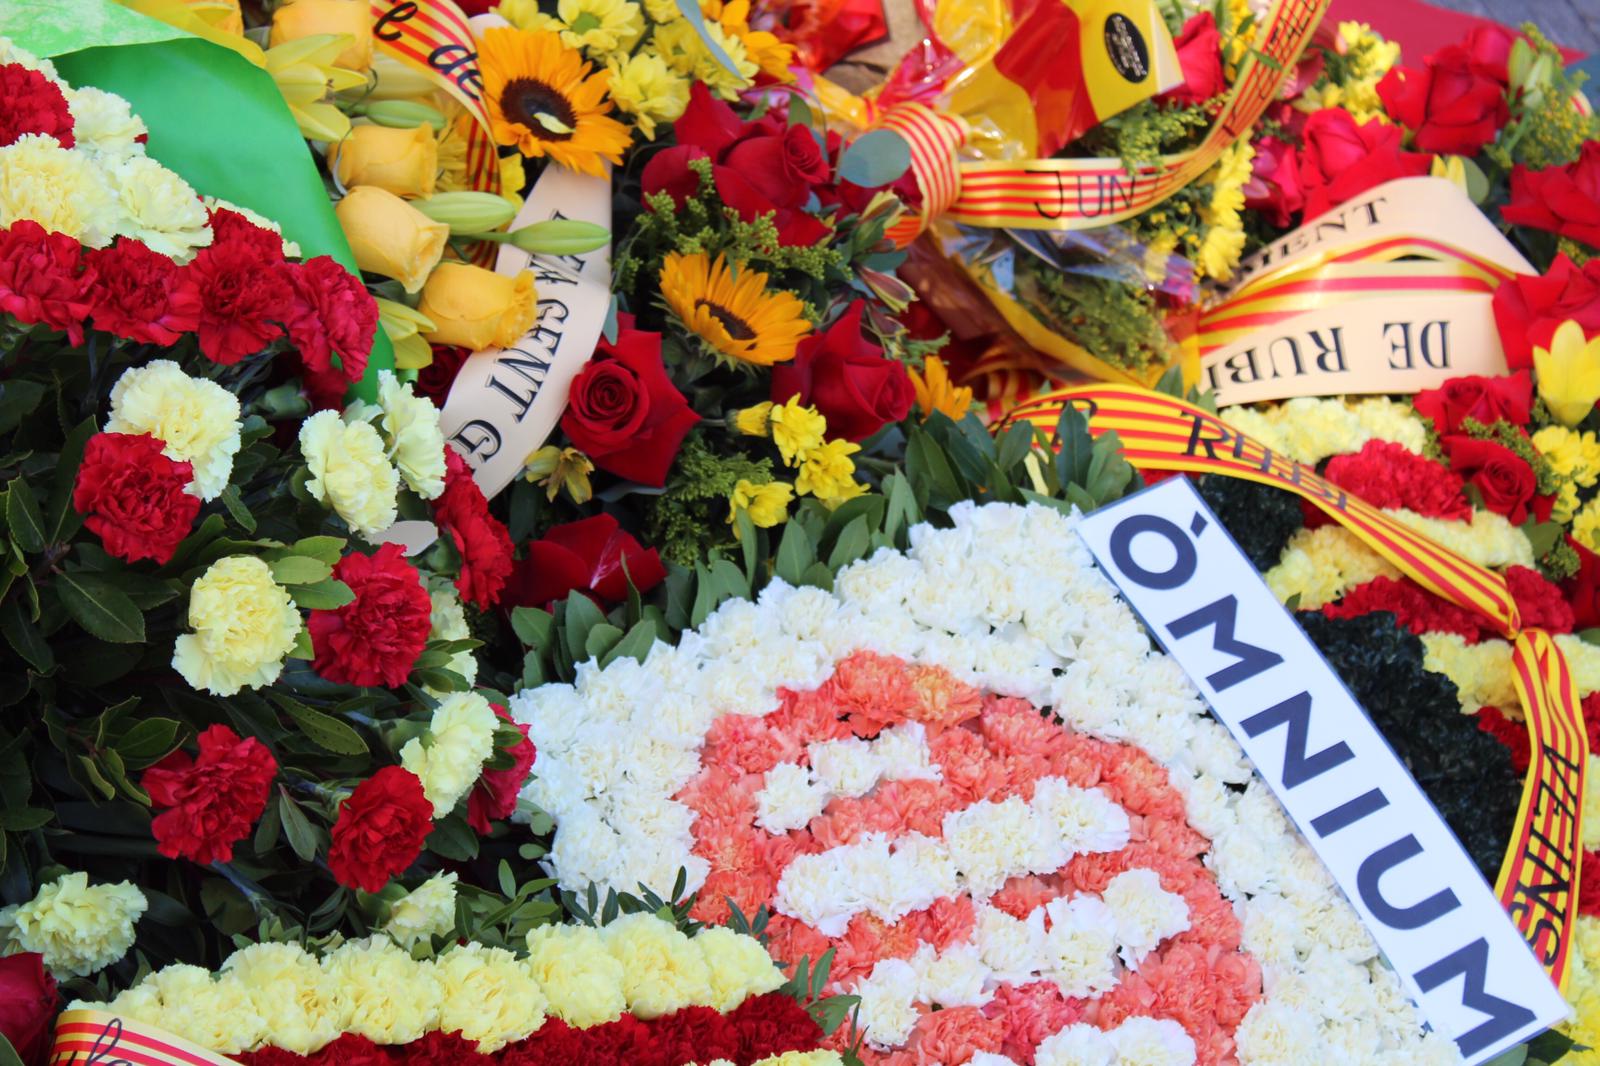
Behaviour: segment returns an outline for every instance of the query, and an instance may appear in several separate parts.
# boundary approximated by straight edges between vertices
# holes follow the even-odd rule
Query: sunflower
[[[617,164],[632,138],[628,128],[606,114],[613,106],[606,94],[610,76],[603,70],[591,74],[592,65],[583,61],[580,53],[565,46],[557,33],[500,27],[487,30],[480,44],[479,63],[492,133],[499,144],[516,145],[525,156],[548,156],[557,163],[598,177],[604,174],[601,157]]]
[[[734,272],[720,254],[713,263],[704,252],[686,255],[675,253],[667,254],[660,275],[661,291],[671,309],[688,328],[726,358],[747,364],[768,366],[794,358],[798,342],[810,332],[810,323],[803,317],[803,303],[791,293],[767,290],[768,274],[754,271]]]

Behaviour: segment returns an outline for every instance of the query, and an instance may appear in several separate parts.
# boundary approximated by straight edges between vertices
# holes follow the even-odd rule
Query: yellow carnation
[[[456,915],[456,893],[457,873],[451,872],[437,874],[392,904],[384,930],[404,948],[408,948],[435,935],[446,935],[454,930]]]
[[[632,116],[635,126],[646,139],[653,139],[659,123],[670,123],[681,117],[686,109],[689,97],[689,83],[684,77],[670,69],[662,58],[652,53],[639,52],[623,60],[613,59],[607,64],[611,75],[609,89],[612,100],[620,110]]]
[[[1424,669],[1447,675],[1456,685],[1463,712],[1472,713],[1484,706],[1492,706],[1509,711],[1519,707],[1513,680],[1511,643],[1493,638],[1468,646],[1460,635],[1449,633],[1424,633],[1420,637],[1425,650]]]
[[[231,697],[244,688],[258,688],[275,682],[281,672],[283,659],[293,648],[301,628],[301,618],[289,593],[274,581],[269,565],[256,557],[230,556],[214,562],[190,590],[188,625],[195,632],[178,635],[172,665],[193,688]]]
[[[583,1028],[616,1020],[629,1008],[623,992],[624,965],[609,952],[599,930],[582,926],[551,926],[538,927],[529,932],[527,966],[544,993],[550,1011],[570,1025]]]
[[[450,579],[435,574],[429,582],[429,591],[432,604],[429,639],[451,641],[469,639],[471,635],[459,597]],[[477,660],[471,651],[456,652],[445,668],[462,675],[470,684],[475,682],[477,674]]]
[[[476,1042],[479,1053],[491,1054],[508,1044],[525,1038],[543,1024],[545,1000],[532,974],[510,951],[471,943],[454,948],[437,960],[434,968],[443,994],[438,1029],[447,1032],[459,1032],[462,1038]]]
[[[125,371],[112,388],[110,416],[104,428],[107,433],[149,434],[164,442],[163,453],[171,459],[191,463],[193,481],[189,490],[206,502],[217,498],[228,485],[235,456],[240,447],[240,405],[237,397],[213,381],[188,376],[173,360],[158,360]]]
[[[784,522],[788,516],[788,507],[793,498],[793,487],[787,482],[773,482],[757,485],[745,479],[739,479],[731,496],[728,521],[731,525],[741,511],[748,513],[754,525],[761,528],[770,528]]]
[[[1581,1044],[1593,1048],[1600,1047],[1600,918],[1580,915],[1575,924],[1574,933],[1577,950],[1572,953],[1566,996],[1575,1010],[1575,1020],[1561,1027],[1561,1031]],[[1589,1066],[1600,1061],[1600,1051],[1568,1054],[1565,1060],[1580,1066]]]
[[[27,133],[8,146],[0,148],[0,230],[21,219],[31,219],[46,229],[73,237],[88,247],[98,248],[109,244],[117,229],[119,216],[117,196],[89,154],[62,148],[53,137]]]
[[[127,101],[120,96],[97,88],[88,86],[64,91],[73,119],[74,150],[92,153],[106,161],[144,153],[144,147],[138,138],[147,134],[147,128],[142,120],[133,114]]]
[[[133,155],[117,163],[108,173],[119,199],[120,217],[117,232],[141,242],[152,250],[181,262],[187,260],[196,249],[210,245],[213,236],[205,207],[195,191],[179,176],[146,155]]]
[[[23,951],[41,953],[45,965],[59,978],[89,976],[124,957],[135,939],[134,925],[149,905],[140,890],[130,883],[89,885],[87,873],[75,872],[62,875],[50,884],[41,886],[32,901],[0,911],[0,926]]]
[[[774,991],[785,983],[785,977],[759,941],[725,928],[713,927],[701,931],[691,942],[700,950],[709,972],[712,995],[704,1002],[722,1013],[732,1010],[749,997]]]
[[[662,1016],[695,1004],[707,1003],[712,994],[710,970],[703,955],[689,938],[669,923],[651,914],[624,915],[600,931],[605,945],[623,967],[622,988],[630,1009],[637,1016],[646,1019]]]
[[[420,779],[427,797],[434,807],[434,818],[441,818],[448,814],[477,782],[483,762],[492,756],[497,717],[486,699],[474,692],[447,694],[433,713],[427,737],[409,740],[400,751],[401,765]]]
[[[265,1020],[255,1008],[247,990],[231,978],[218,981],[204,968],[179,963],[147,976],[138,987],[120,995],[106,1008],[127,1020],[140,1021],[217,1052],[232,1055],[259,1045],[271,1035]]]
[[[854,465],[851,455],[860,451],[860,445],[842,440],[833,440],[808,451],[801,462],[795,481],[795,490],[798,495],[812,494],[823,499],[860,495],[860,490],[853,481]]]
[[[1399,578],[1399,571],[1353,534],[1336,524],[1298,531],[1289,540],[1278,563],[1263,576],[1278,600],[1285,602],[1298,595],[1300,609],[1314,610],[1339,599],[1347,589],[1381,576]]]
[[[329,986],[318,960],[295,943],[265,943],[253,944],[234,953],[225,961],[221,972],[244,989],[273,1046],[301,1055],[311,1054],[340,1035],[334,1024],[334,990]]]
[[[433,500],[443,493],[446,464],[444,451],[445,443],[440,427],[438,408],[428,399],[416,396],[410,383],[401,383],[390,370],[379,374],[379,403],[383,411],[381,423],[389,448],[389,454],[408,486],[425,499]]]
[[[839,1052],[827,1049],[811,1051],[790,1051],[756,1061],[751,1066],[843,1066],[843,1058]]]
[[[1234,407],[1224,411],[1223,420],[1278,452],[1303,463],[1315,464],[1330,456],[1357,452],[1369,439],[1392,441],[1420,454],[1426,447],[1427,429],[1410,405],[1379,397],[1348,403],[1341,399],[1305,398],[1297,398],[1266,408]]]
[[[802,405],[797,394],[781,405],[771,405],[768,414],[771,435],[785,463],[792,466],[822,445],[826,428],[826,419],[815,408]]]
[[[386,938],[373,937],[345,943],[323,958],[323,970],[334,995],[334,1022],[340,1031],[359,1035],[380,1044],[404,1044],[420,1039],[425,1033],[438,1027],[441,1004],[441,986],[431,963],[419,962]]]
[[[345,423],[336,411],[320,411],[303,422],[299,436],[300,448],[313,476],[306,487],[316,499],[326,504],[356,532],[370,538],[391,526],[396,519],[399,475],[387,459],[384,443],[375,428],[364,422]]]

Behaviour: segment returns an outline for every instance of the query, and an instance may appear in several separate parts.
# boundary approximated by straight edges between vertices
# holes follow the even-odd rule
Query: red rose
[[[1459,433],[1464,419],[1471,418],[1485,425],[1504,419],[1516,426],[1524,426],[1531,417],[1532,383],[1527,374],[1518,372],[1501,377],[1464,376],[1448,380],[1440,387],[1419,392],[1413,397],[1413,406],[1418,413],[1430,419],[1439,434]]]
[[[564,432],[599,468],[629,480],[657,487],[663,486],[669,468],[689,430],[700,420],[670,379],[662,362],[660,334],[632,329],[630,320],[625,320],[614,344],[601,338],[593,358],[573,380],[561,425]]]
[[[1580,271],[1565,254],[1559,254],[1543,276],[1517,275],[1497,286],[1492,303],[1497,328],[1508,365],[1514,369],[1531,367],[1533,347],[1548,348],[1559,325],[1569,319],[1577,321],[1589,339],[1600,333],[1600,258],[1590,259]]]
[[[186,858],[200,864],[231,861],[235,843],[249,834],[265,808],[278,765],[270,752],[256,737],[242,738],[226,725],[212,725],[199,735],[197,759],[178,749],[144,772],[140,782],[156,808],[168,808],[154,818],[150,826],[161,854],[171,859]]]
[[[1536,494],[1537,480],[1531,466],[1512,450],[1496,442],[1455,435],[1444,437],[1441,442],[1453,470],[1479,489],[1487,509],[1505,516],[1512,524],[1520,525],[1525,521]]]
[[[675,206],[681,208],[684,201],[698,194],[701,176],[687,165],[691,160],[708,158],[708,153],[698,146],[681,144],[655,153],[641,172],[642,193],[646,196],[664,192],[672,196]]]
[[[281,255],[275,260],[263,255],[258,241],[241,239],[225,240],[219,231],[212,245],[200,251],[188,267],[200,287],[201,308],[198,329],[199,346],[203,354],[217,364],[231,365],[259,353],[283,333],[282,324],[289,320],[295,307],[295,293]]]
[[[0,147],[9,146],[25,135],[35,134],[52,136],[64,148],[75,147],[74,123],[69,106],[61,89],[43,74],[16,63],[0,65]]]
[[[1519,162],[1513,170],[1510,182],[1510,201],[1502,209],[1502,216],[1509,222],[1552,232],[1594,247],[1600,247],[1600,141],[1592,140],[1583,144],[1578,159],[1569,164],[1532,171]]]
[[[697,147],[713,157],[719,157],[749,132],[746,125],[728,104],[714,96],[704,82],[696,81],[691,85],[689,102],[680,118],[672,126],[678,144]]]
[[[629,580],[640,593],[649,591],[665,579],[666,573],[655,548],[644,549],[610,514],[604,514],[552,527],[540,540],[529,543],[526,556],[517,563],[505,597],[509,605],[543,607],[554,601],[565,599],[573,590],[581,591],[604,607],[626,599]]]
[[[119,236],[113,246],[86,252],[86,261],[97,282],[90,295],[93,300],[93,322],[94,328],[137,342],[168,346],[197,328],[200,305],[198,285],[190,275],[170,259],[129,238]]]
[[[490,514],[487,501],[464,460],[454,449],[447,447],[445,490],[433,505],[434,520],[442,530],[449,533],[462,562],[456,585],[461,597],[485,610],[497,603],[512,567],[513,546],[506,526]]]
[[[1376,88],[1388,115],[1414,132],[1416,147],[1428,152],[1473,155],[1494,139],[1509,118],[1505,85],[1474,60],[1465,47],[1452,44],[1428,57],[1422,70],[1395,66],[1380,80]]]
[[[860,322],[866,305],[858,298],[826,332],[814,333],[799,344],[794,361],[772,367],[771,399],[779,404],[798,394],[803,404],[814,405],[827,421],[828,437],[860,441],[887,424],[905,418],[916,395],[905,366],[884,356],[880,346],[864,338]]]
[[[92,269],[85,269],[80,243],[64,234],[45,231],[36,221],[22,219],[0,232],[0,310],[26,324],[42,324],[66,333],[71,345],[83,344],[83,325],[92,308],[91,292],[97,280]]]
[[[515,812],[519,793],[536,761],[537,748],[529,738],[529,725],[514,722],[504,708],[496,703],[493,707],[497,717],[513,725],[520,734],[520,740],[506,750],[515,761],[512,767],[499,770],[484,770],[469,796],[467,820],[469,825],[481,835],[490,834],[492,820],[503,819]]]
[[[1520,35],[1503,25],[1481,20],[1471,30],[1462,43],[1476,69],[1494,78],[1503,85],[1509,84],[1508,64],[1511,51]]]
[[[1271,136],[1261,138],[1256,144],[1252,175],[1243,188],[1248,208],[1264,215],[1274,228],[1287,228],[1291,223],[1291,218],[1305,207],[1305,196],[1302,187],[1294,148],[1283,140]]]
[[[398,766],[386,766],[360,784],[340,805],[327,860],[337,883],[371,893],[380,892],[391,879],[414,863],[432,826],[433,807],[416,775]]]
[[[149,559],[165,565],[189,531],[201,505],[199,498],[185,491],[192,481],[192,465],[186,461],[176,461],[163,454],[164,442],[148,434],[99,433],[89,439],[74,484],[73,505],[87,527],[101,538],[105,551],[128,562]]]
[[[740,1052],[735,1061],[748,1062],[789,1052],[816,1049],[824,1037],[821,1028],[806,1010],[791,997],[779,991],[748,998],[726,1016],[738,1033]]]
[[[437,407],[443,407],[455,379],[463,365],[472,354],[470,350],[457,346],[433,345],[432,350],[432,362],[419,371],[414,387],[416,394],[429,398]]]
[[[431,601],[416,568],[406,560],[399,544],[383,544],[371,557],[357,552],[345,556],[334,569],[333,577],[351,587],[356,599],[340,608],[313,610],[307,623],[314,654],[313,668],[321,677],[341,685],[401,687],[427,643],[430,627]]]
[[[1298,162],[1298,177],[1305,194],[1305,216],[1310,219],[1378,185],[1397,178],[1426,174],[1432,165],[1429,156],[1401,151],[1402,130],[1376,119],[1358,125],[1348,112],[1333,107],[1314,112],[1306,121],[1303,133],[1304,143]]]
[[[1562,583],[1562,591],[1573,609],[1575,627],[1580,629],[1600,626],[1600,556],[1569,536],[1566,540],[1569,546],[1577,553],[1579,564],[1578,572]]]
[[[1221,58],[1221,37],[1211,11],[1204,11],[1189,17],[1174,42],[1183,76],[1183,84],[1159,96],[1157,100],[1182,105],[1194,105],[1210,100],[1225,91],[1226,83]]]
[[[729,149],[724,162],[749,180],[765,197],[778,207],[799,208],[807,201],[813,186],[826,181],[829,173],[828,161],[809,126],[790,125],[779,135],[748,137]]]
[[[295,296],[291,315],[287,323],[290,339],[308,368],[324,372],[332,368],[332,356],[339,356],[339,369],[350,382],[359,381],[364,373],[378,324],[377,304],[359,280],[330,256],[319,256],[298,265],[287,265]]]
[[[34,1066],[44,1061],[60,1001],[53,976],[44,968],[42,955],[34,952],[20,952],[0,957],[0,1031],[15,1049],[25,1066]]]

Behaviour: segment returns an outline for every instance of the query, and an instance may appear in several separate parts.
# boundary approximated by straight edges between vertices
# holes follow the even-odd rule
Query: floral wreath
[[[540,774],[522,793],[558,821],[549,861],[565,890],[626,890],[687,877],[697,920],[742,922],[753,913],[774,957],[788,964],[834,952],[829,990],[858,996],[865,1063],[962,1065],[1325,1061],[1456,1062],[1455,1046],[1429,1033],[1346,900],[1174,662],[1160,653],[1074,533],[1076,519],[1049,508],[962,504],[951,510],[954,529],[914,528],[906,555],[886,549],[839,572],[832,591],[773,582],[756,602],[728,602],[674,648],[659,643],[645,660],[582,665],[574,685],[546,685],[516,695],[510,709],[540,748]]]

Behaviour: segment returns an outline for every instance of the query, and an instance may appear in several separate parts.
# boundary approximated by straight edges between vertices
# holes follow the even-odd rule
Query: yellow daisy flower
[[[526,156],[547,156],[565,167],[598,176],[603,175],[602,158],[617,164],[632,138],[628,128],[607,114],[613,107],[606,94],[610,76],[603,70],[594,72],[577,51],[566,47],[556,33],[545,31],[532,32],[502,27],[487,29],[480,45],[479,59],[491,129],[498,144],[515,145]]]
[[[686,255],[675,253],[667,255],[660,274],[661,291],[668,305],[685,326],[726,359],[765,367],[794,358],[798,342],[812,330],[809,322],[804,318],[802,301],[788,291],[767,291],[768,275],[757,271],[734,271],[720,254],[713,263],[704,252]]]

